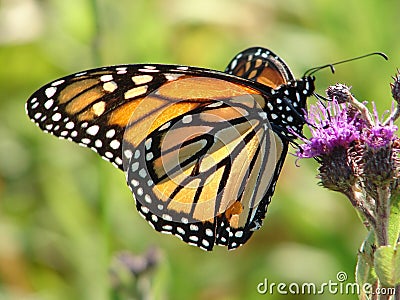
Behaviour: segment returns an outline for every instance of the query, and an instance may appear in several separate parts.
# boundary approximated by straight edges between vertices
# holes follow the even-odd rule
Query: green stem
[[[364,196],[362,196],[357,188],[353,186],[352,188],[345,192],[346,195],[352,204],[361,214],[361,215],[365,217],[368,223],[372,228],[376,228],[376,220],[374,215],[369,208],[364,206],[364,201],[360,198]]]
[[[385,246],[389,244],[388,230],[390,210],[390,190],[388,187],[386,187],[377,189],[376,210],[376,220],[375,231],[377,238],[378,246]]]
[[[386,246],[390,244],[389,241],[389,229],[390,207],[390,196],[391,198],[390,188],[387,186],[383,187],[379,187],[377,190],[376,209],[376,220],[377,220],[376,224],[375,231],[378,247],[382,246]],[[395,299],[396,296],[385,295],[381,294],[383,295],[379,295],[379,300],[384,300]]]

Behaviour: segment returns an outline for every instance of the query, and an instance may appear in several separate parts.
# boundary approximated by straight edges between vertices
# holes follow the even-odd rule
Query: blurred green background
[[[248,47],[257,45],[270,48],[283,58],[298,77],[309,68],[374,51],[384,51],[390,58],[389,62],[374,57],[340,66],[334,76],[327,70],[317,73],[317,89],[321,94],[328,85],[338,82],[349,84],[359,100],[375,100],[381,112],[390,107],[391,100],[389,84],[400,63],[400,2],[396,0],[325,0],[253,0],[249,1],[229,0],[134,0],[68,0],[0,0],[0,299],[134,299],[134,287],[141,286],[152,299],[356,299],[355,295],[259,295],[256,286],[266,278],[271,282],[321,282],[336,281],[336,274],[341,270],[348,274],[348,282],[353,282],[357,251],[367,233],[346,198],[317,186],[317,162],[304,160],[296,167],[294,158],[289,154],[283,170],[264,225],[245,246],[230,252],[218,246],[211,254],[187,245],[176,238],[155,232],[137,213],[123,174],[89,150],[43,133],[25,116],[24,103],[34,91],[47,82],[74,72],[102,65],[150,62],[184,64],[222,70],[236,53]],[[116,253],[127,250],[136,255],[144,254],[150,246],[157,247],[159,264],[137,284],[125,281],[111,272]]]

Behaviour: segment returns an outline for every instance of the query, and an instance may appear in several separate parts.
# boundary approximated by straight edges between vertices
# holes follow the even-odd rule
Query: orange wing
[[[57,80],[46,85],[32,95],[26,105],[27,114],[43,130],[61,138],[66,138],[91,149],[127,174],[127,182],[135,196],[138,210],[156,230],[176,235],[188,243],[210,251],[216,243],[233,249],[245,243],[256,229],[261,226],[286,154],[289,140],[292,136],[289,131],[301,132],[304,120],[301,116],[308,96],[312,94],[314,86],[312,77],[295,80],[286,64],[268,49],[251,48],[237,55],[230,63],[225,73],[200,68],[172,65],[123,65],[100,68],[77,73]]]

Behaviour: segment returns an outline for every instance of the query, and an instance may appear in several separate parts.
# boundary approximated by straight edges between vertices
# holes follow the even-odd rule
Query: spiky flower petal
[[[301,138],[305,144],[300,145],[299,149],[296,154],[300,158],[320,157],[331,153],[334,148],[341,147],[346,148],[354,141],[360,138],[360,132],[358,129],[359,123],[355,115],[351,116],[348,111],[342,104],[338,104],[336,101],[332,101],[325,106],[320,102],[315,106],[311,106],[310,110],[306,119],[311,132],[312,137],[309,139]]]

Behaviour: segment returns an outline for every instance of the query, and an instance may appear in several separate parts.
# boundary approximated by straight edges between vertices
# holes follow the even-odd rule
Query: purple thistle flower
[[[295,155],[299,158],[316,158],[320,164],[319,171],[319,177],[323,186],[329,189],[341,192],[349,196],[357,185],[361,185],[373,195],[371,191],[376,190],[376,182],[397,177],[400,168],[398,156],[400,149],[396,146],[399,140],[396,134],[397,128],[391,119],[381,123],[376,107],[373,103],[373,113],[371,114],[363,103],[359,102],[349,93],[349,101],[345,103],[339,103],[335,96],[325,105],[320,102],[310,108],[309,113],[305,116],[311,133],[311,139],[296,135],[304,143],[299,145]],[[330,90],[330,94],[334,94],[337,85]],[[343,86],[339,85],[340,91],[343,90]]]
[[[395,133],[397,130],[397,126],[394,125],[390,126],[383,126],[379,124],[367,130],[363,137],[365,140],[366,144],[370,147],[374,149],[383,148],[387,146],[396,138]]]
[[[339,147],[347,148],[352,142],[360,138],[360,132],[359,128],[361,123],[357,118],[357,115],[352,110],[350,114],[349,111],[345,104],[339,104],[334,100],[325,107],[322,103],[319,103],[315,106],[311,106],[309,113],[306,117],[312,136],[309,140],[301,137],[300,138],[305,144],[300,145],[296,155],[300,158],[305,158],[320,157],[328,154],[332,152],[334,148]]]
[[[383,125],[379,120],[379,116],[375,105],[373,102],[373,109],[375,122],[374,126],[365,129],[362,135],[362,138],[369,147],[376,150],[380,148],[386,147],[390,144],[397,138],[395,134],[398,128],[397,126],[393,124],[393,120],[390,120],[387,125]]]
[[[325,106],[320,102],[310,108],[309,114],[305,117],[308,123],[312,137],[309,139],[299,136],[298,137],[305,143],[300,145],[295,155],[300,158],[307,158],[320,157],[330,154],[336,147],[347,148],[356,141],[369,147],[375,149],[386,147],[398,137],[395,134],[398,128],[392,120],[385,125],[379,121],[378,113],[375,104],[373,104],[374,124],[369,124],[369,121],[363,119],[361,114],[353,107],[346,103],[340,104],[334,99]]]

